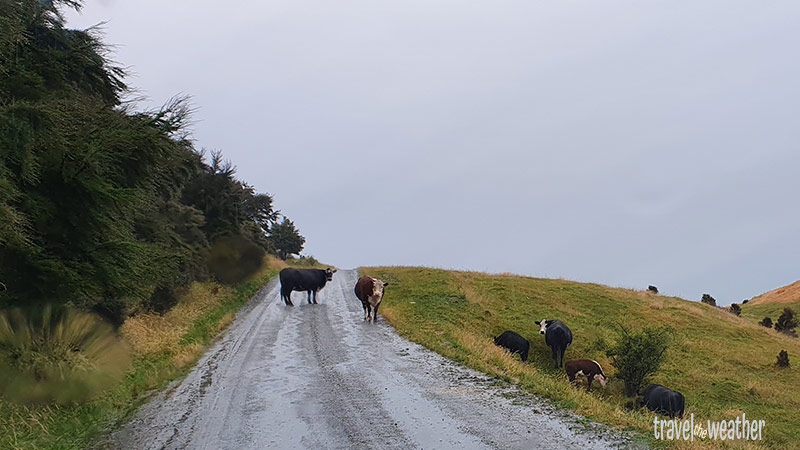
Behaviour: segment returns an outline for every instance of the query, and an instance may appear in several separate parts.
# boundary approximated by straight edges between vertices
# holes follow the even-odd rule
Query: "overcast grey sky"
[[[81,29],[106,20],[106,41],[118,46],[113,55],[134,74],[128,81],[150,99],[142,106],[158,106],[177,93],[190,94],[197,109],[194,134],[198,147],[222,150],[244,180],[275,196],[277,207],[294,221],[307,238],[306,253],[341,267],[368,265],[419,265],[564,278],[639,289],[655,283],[664,293],[696,300],[707,292],[726,305],[800,279],[800,150],[800,1],[441,1],[431,0],[277,1],[233,2],[173,0],[88,1],[82,14],[68,14],[68,25]]]

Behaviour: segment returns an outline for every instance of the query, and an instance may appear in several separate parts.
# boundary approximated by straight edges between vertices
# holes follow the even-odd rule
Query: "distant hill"
[[[791,284],[772,290],[753,298],[748,304],[757,305],[768,303],[795,303],[800,301],[800,281],[797,281]]]
[[[791,284],[778,288],[755,297],[746,304],[742,305],[742,316],[754,320],[759,321],[766,317],[770,317],[774,323],[782,312],[784,308],[791,308],[796,312],[800,313],[800,280]]]

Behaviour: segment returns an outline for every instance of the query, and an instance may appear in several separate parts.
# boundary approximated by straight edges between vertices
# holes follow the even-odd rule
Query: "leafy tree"
[[[770,317],[764,317],[764,319],[763,320],[759,322],[759,325],[769,328],[772,328],[773,324],[773,323]]]
[[[734,303],[729,307],[729,312],[730,312],[735,315],[740,316],[741,314],[741,308],[738,304]]]
[[[284,216],[283,221],[279,223],[275,221],[270,228],[270,233],[269,240],[277,254],[282,259],[286,259],[293,254],[298,254],[303,250],[303,246],[305,242],[305,238],[300,235],[293,222]]]
[[[617,377],[623,379],[625,386],[625,395],[634,396],[641,390],[648,376],[656,372],[665,359],[665,354],[668,348],[672,332],[669,328],[646,327],[634,332],[621,325],[617,325],[617,342],[605,352],[611,359],[611,365],[617,369]]]
[[[211,152],[210,164],[201,164],[201,169],[189,183],[183,193],[182,201],[202,211],[206,219],[203,231],[211,238],[232,234],[238,234],[251,223],[257,225],[256,230],[262,234],[266,233],[271,223],[277,219],[278,212],[273,209],[273,198],[267,194],[257,194],[252,187],[234,178],[236,169],[229,161],[225,161],[219,151]]]
[[[708,294],[703,294],[701,301],[703,303],[707,304],[711,306],[716,306],[716,301],[713,297]]]
[[[795,329],[798,325],[798,320],[793,310],[785,307],[781,315],[778,319],[774,326],[775,330],[782,332],[791,336],[798,337]]]
[[[227,242],[252,262],[279,241],[287,255],[305,240],[298,234],[292,243],[290,230],[277,226],[279,236],[271,239],[267,236],[278,218],[272,197],[235,178],[235,168],[217,152],[212,152],[208,161],[195,149],[186,129],[192,112],[188,98],[173,98],[157,111],[136,111],[122,100],[128,93],[123,70],[109,61],[104,47],[94,30],[66,30],[59,8],[81,8],[82,1],[60,0],[17,0],[0,2],[0,210],[0,280],[5,283],[0,306],[27,306],[52,302],[96,310],[119,325],[128,314],[142,308],[164,311],[174,302],[173,288],[209,276],[212,250]],[[213,272],[220,273],[219,258]]]

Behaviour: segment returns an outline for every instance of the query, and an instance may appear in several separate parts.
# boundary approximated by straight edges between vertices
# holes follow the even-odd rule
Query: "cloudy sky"
[[[664,293],[696,300],[707,292],[726,305],[800,279],[800,122],[800,3],[793,1],[506,1],[384,0],[232,2],[175,0],[89,1],[81,14],[68,14],[68,25],[80,29],[105,21],[106,41],[115,45],[114,58],[130,68],[129,82],[148,98],[141,107],[160,105],[175,94],[190,94],[197,109],[193,134],[199,147],[223,150],[245,180],[275,197],[278,208],[293,220],[307,238],[306,253],[341,267],[368,265],[421,265],[563,278],[637,288],[655,284]]]

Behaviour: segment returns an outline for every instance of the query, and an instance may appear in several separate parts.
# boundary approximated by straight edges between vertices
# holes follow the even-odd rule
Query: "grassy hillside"
[[[77,449],[86,448],[101,431],[123,421],[147,399],[149,391],[166,386],[169,382],[185,375],[200,357],[209,343],[232,322],[237,310],[287,264],[273,257],[268,257],[267,261],[258,273],[234,287],[228,287],[212,282],[194,282],[182,294],[178,304],[165,314],[140,314],[128,319],[119,331],[131,350],[133,362],[121,384],[96,400],[84,404],[61,406],[25,406],[0,400],[0,448],[19,449]]]
[[[754,298],[746,304],[742,305],[742,317],[753,319],[759,321],[766,317],[770,317],[774,324],[785,307],[792,308],[795,312],[800,313],[800,280],[792,284],[775,289]]]
[[[796,368],[780,369],[775,367],[776,355],[785,348],[792,358],[800,357],[800,341],[761,327],[751,321],[703,304],[636,291],[561,280],[401,267],[362,268],[361,272],[390,282],[381,310],[385,318],[404,336],[450,358],[487,373],[521,385],[532,392],[549,398],[592,419],[652,436],[652,414],[626,411],[621,381],[613,380],[605,390],[598,387],[590,394],[583,389],[570,386],[561,370],[554,369],[550,353],[533,322],[544,318],[564,320],[576,336],[564,359],[590,358],[597,360],[610,375],[614,372],[604,352],[615,336],[610,324],[617,322],[633,327],[648,325],[669,325],[677,331],[664,365],[652,381],[680,391],[686,396],[687,415],[694,412],[696,421],[734,419],[744,411],[749,419],[764,419],[767,424],[762,445],[772,448],[796,448],[800,438],[800,392],[800,373]],[[531,341],[531,353],[527,364],[493,345],[492,338],[505,330],[514,330]],[[692,444],[680,444],[676,447],[698,448],[715,447],[720,443],[696,442]]]

